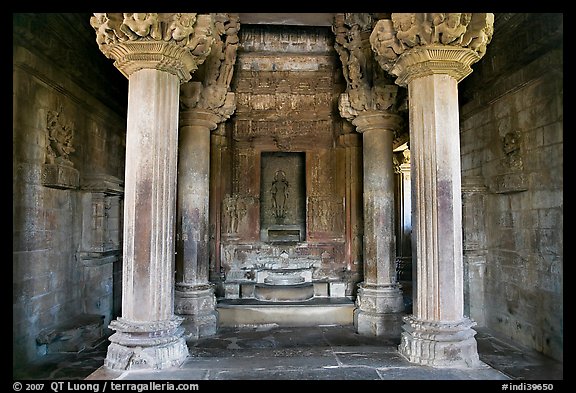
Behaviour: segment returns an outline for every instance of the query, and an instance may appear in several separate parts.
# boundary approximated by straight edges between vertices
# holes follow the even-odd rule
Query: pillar
[[[200,108],[181,112],[180,127],[178,173],[177,222],[178,234],[176,264],[175,313],[183,317],[187,340],[216,334],[218,316],[214,291],[214,285],[209,282],[209,224],[210,156],[210,132],[217,128],[218,116]]]
[[[459,130],[458,82],[472,72],[471,65],[483,55],[492,33],[493,14],[392,14],[392,20],[382,20],[378,22],[371,37],[372,46],[382,67],[397,77],[396,84],[408,87],[409,107],[413,217],[413,238],[416,262],[416,285],[413,314],[405,317],[399,352],[411,362],[438,367],[476,367],[480,365],[472,320],[464,316],[463,299],[462,209]],[[414,28],[409,32],[398,30],[402,22],[409,22]],[[390,48],[396,48],[397,52],[389,52]]]
[[[399,115],[380,112],[363,112],[352,121],[363,138],[363,171],[364,229],[363,253],[364,259],[364,281],[359,284],[356,303],[357,307],[354,311],[354,324],[358,333],[368,335],[397,337],[401,334],[402,314],[404,309],[403,296],[396,279],[395,258],[394,203],[394,175],[392,151],[394,131],[400,128],[401,119]]]
[[[216,333],[218,318],[214,286],[209,280],[210,258],[210,230],[209,226],[210,184],[210,167],[211,133],[234,112],[236,104],[235,95],[228,90],[236,58],[239,24],[237,15],[218,13],[214,15],[214,39],[211,50],[202,69],[203,81],[192,81],[182,85],[180,95],[180,130],[178,172],[177,221],[177,243],[175,301],[175,313],[185,319],[182,325],[186,328],[186,338],[188,342]]]
[[[116,331],[109,339],[110,343],[104,365],[109,368],[121,370],[144,369],[160,369],[180,365],[189,354],[183,335],[182,318],[174,315],[175,231],[179,101],[180,82],[190,80],[191,74],[207,55],[200,42],[210,43],[212,16],[200,15],[193,19],[193,14],[116,14],[94,14],[90,22],[96,31],[99,48],[129,80],[125,175],[122,298],[122,316],[111,322],[109,328]],[[173,29],[161,30],[162,22],[189,24],[195,20],[194,28],[188,28],[188,34],[172,33]]]

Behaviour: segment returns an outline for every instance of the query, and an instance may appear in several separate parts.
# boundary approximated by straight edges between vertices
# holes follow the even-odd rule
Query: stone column
[[[394,205],[394,176],[392,150],[394,135],[402,126],[402,117],[397,114],[399,103],[402,101],[398,86],[394,85],[374,61],[369,40],[372,25],[371,16],[367,14],[336,14],[333,27],[335,35],[335,48],[343,65],[344,76],[347,82],[347,91],[340,95],[338,104],[341,117],[350,121],[363,136],[363,202],[364,210],[363,253],[364,281],[358,285],[354,323],[358,333],[368,335],[398,337],[401,333],[401,319],[404,309],[403,296],[396,279],[395,266]]]
[[[358,333],[369,335],[397,337],[401,334],[402,316],[404,309],[403,297],[396,278],[395,260],[394,199],[394,174],[392,152],[394,132],[400,128],[402,119],[398,115],[379,112],[366,112],[358,115],[352,122],[363,136],[363,177],[364,219],[364,281],[359,284],[356,303],[357,307],[354,312],[354,323]]]
[[[395,194],[397,198],[396,203],[396,263],[398,279],[402,286],[404,293],[412,288],[412,244],[411,240],[412,236],[411,186],[410,171],[410,150],[406,149],[394,154],[394,165],[396,176],[396,187]]]
[[[236,59],[239,25],[238,18],[234,15],[218,13],[215,17],[215,36],[210,53],[202,69],[204,78],[202,82],[189,82],[182,85],[180,97],[181,106],[178,172],[177,221],[177,243],[175,301],[175,313],[185,319],[182,325],[186,328],[186,337],[188,341],[215,334],[217,330],[218,315],[213,284],[209,282],[210,233],[209,227],[210,175],[210,159],[211,131],[216,129],[218,124],[228,119],[235,109],[236,102],[234,93],[228,91]]]
[[[408,85],[409,103],[411,159],[413,202],[413,239],[415,246],[417,288],[412,315],[406,317],[399,352],[411,362],[440,367],[475,367],[480,365],[472,321],[463,314],[462,208],[461,187],[458,97],[457,83],[472,72],[471,65],[482,57],[491,38],[493,14],[392,14],[392,20],[380,20],[375,27],[371,37],[372,46],[382,67],[397,77],[396,83],[401,86]]]
[[[176,265],[175,312],[185,318],[183,324],[189,339],[215,334],[217,329],[217,312],[213,285],[209,283],[209,229],[208,225],[210,164],[210,132],[217,127],[218,117],[208,111],[198,109],[181,112],[180,127],[178,173],[178,196],[177,200],[178,212],[177,226],[178,230]]]
[[[182,318],[175,316],[173,298],[175,261],[174,256],[175,240],[176,180],[178,145],[178,111],[180,82],[190,80],[190,74],[207,56],[211,39],[212,17],[208,15],[184,14],[126,14],[94,14],[90,21],[97,33],[97,42],[101,51],[108,57],[115,60],[115,66],[129,79],[124,208],[122,316],[110,323],[109,327],[116,332],[111,336],[105,366],[114,369],[125,370],[149,368],[160,369],[180,365],[189,353],[183,336]],[[186,33],[176,26],[187,27]]]

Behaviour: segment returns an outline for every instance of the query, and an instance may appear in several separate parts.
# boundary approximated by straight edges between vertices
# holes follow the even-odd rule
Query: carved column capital
[[[377,22],[370,37],[371,46],[382,69],[398,77],[395,83],[401,86],[407,85],[413,78],[434,74],[447,74],[459,81],[472,72],[471,65],[482,58],[492,37],[494,17],[493,13],[393,13],[390,19],[382,19]]]
[[[368,111],[360,114],[352,121],[359,133],[362,133],[374,130],[379,130],[395,132],[401,129],[403,122],[403,118],[399,115],[382,111]]]
[[[96,41],[100,49],[105,56],[115,61],[114,65],[127,77],[140,69],[156,69],[177,75],[182,82],[188,81],[191,77],[191,72],[195,71],[206,59],[210,52],[213,42],[214,16],[206,14],[184,13],[95,13],[90,19],[90,23],[97,33]]]
[[[209,130],[212,131],[216,129],[218,124],[220,121],[220,117],[212,112],[212,111],[199,108],[189,110],[185,111],[181,111],[179,118],[180,127],[187,126],[197,126],[204,127]]]
[[[410,149],[406,149],[399,152],[393,154],[393,161],[394,169],[395,173],[399,174],[404,173],[410,174]]]
[[[201,82],[195,81],[191,81],[181,85],[180,100],[181,112],[196,110],[200,110],[209,112],[213,114],[218,118],[217,123],[227,120],[234,112],[236,108],[236,98],[235,93],[228,91],[228,87],[218,84],[212,84],[206,85]]]

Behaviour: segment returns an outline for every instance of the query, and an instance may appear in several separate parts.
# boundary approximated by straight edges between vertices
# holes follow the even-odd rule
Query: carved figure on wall
[[[47,126],[48,136],[46,163],[56,164],[73,167],[73,163],[70,161],[69,156],[75,150],[72,143],[74,132],[74,125],[70,122],[66,123],[60,118],[61,110],[57,112],[53,111],[49,111],[47,115]]]
[[[226,228],[226,233],[237,233],[238,231],[239,222],[243,219],[246,214],[247,210],[246,201],[241,197],[237,196],[233,196],[227,195],[223,201],[224,207],[224,211],[228,219],[228,224]]]
[[[271,189],[273,213],[277,220],[283,220],[286,215],[286,202],[288,198],[289,194],[289,184],[286,178],[286,173],[282,170],[277,170],[275,174]]]
[[[519,142],[520,136],[518,132],[511,131],[511,132],[506,133],[502,140],[503,142],[503,149],[506,156],[506,162],[507,166],[511,169],[521,170],[523,167],[522,159],[520,153],[520,146]]]

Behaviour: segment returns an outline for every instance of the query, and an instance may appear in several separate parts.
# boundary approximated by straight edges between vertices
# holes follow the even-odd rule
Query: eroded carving
[[[56,164],[64,166],[73,167],[74,165],[69,158],[70,154],[75,151],[72,143],[74,135],[74,126],[73,122],[69,120],[67,121],[61,117],[62,111],[62,107],[57,111],[48,111],[47,118],[47,128],[46,160],[45,163],[50,164]]]
[[[364,111],[397,111],[402,98],[398,91],[398,86],[394,84],[378,65],[374,63],[374,58],[367,38],[373,23],[370,16],[361,14],[354,18],[347,14],[336,14],[332,29],[335,35],[335,48],[342,62],[343,72],[347,85],[346,93],[342,94],[339,101],[340,114],[348,120],[352,120]],[[399,52],[403,48],[396,42],[396,48]],[[390,35],[390,33],[380,29],[380,33]],[[395,54],[392,43],[390,49]]]
[[[234,93],[230,92],[230,85],[236,60],[236,55],[238,44],[238,33],[240,24],[237,16],[219,13],[215,15],[215,32],[211,50],[204,64],[204,82],[189,82],[181,86],[181,109],[190,110],[196,108],[207,110],[219,116],[221,121],[228,119],[236,109],[236,99]]]

